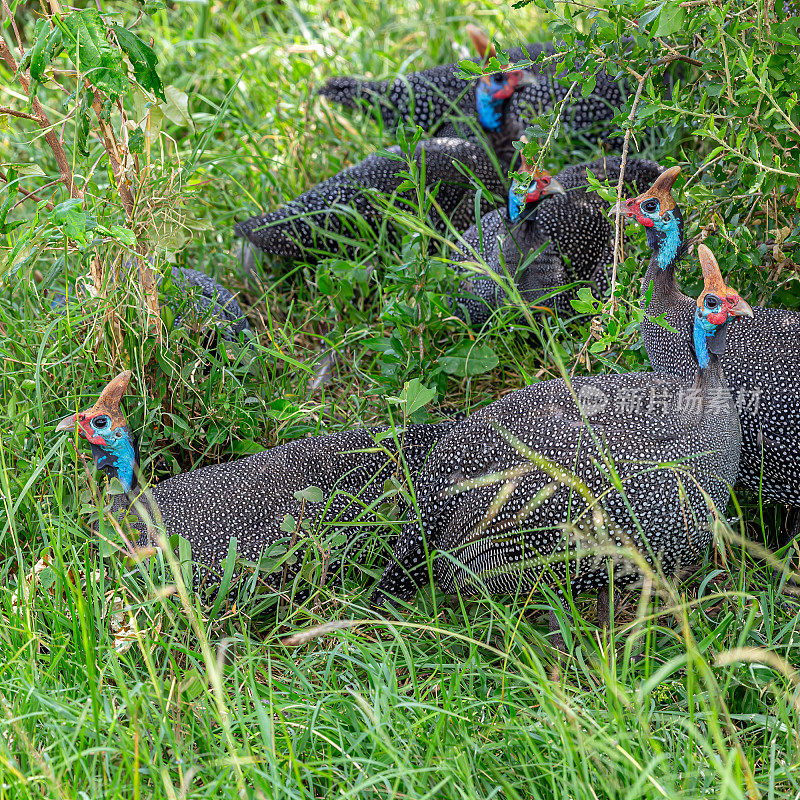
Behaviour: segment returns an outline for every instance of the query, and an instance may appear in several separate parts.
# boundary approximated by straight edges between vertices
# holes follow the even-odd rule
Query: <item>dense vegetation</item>
[[[77,9],[17,1],[3,4],[0,118],[0,223],[5,290],[0,294],[2,543],[0,610],[0,797],[149,797],[292,796],[668,798],[798,797],[799,723],[798,605],[777,595],[768,549],[786,524],[785,510],[738,497],[744,523],[719,532],[719,548],[685,583],[655,580],[625,600],[609,635],[593,627],[590,598],[562,621],[573,655],[554,676],[541,597],[511,606],[487,602],[455,607],[433,592],[419,595],[416,613],[381,622],[367,611],[370,574],[354,572],[298,608],[211,608],[184,592],[163,589],[182,582],[162,556],[140,565],[118,558],[114,534],[99,541],[88,528],[99,511],[79,446],[52,432],[55,421],[87,403],[120,368],[136,374],[126,412],[141,441],[145,474],[156,479],[314,433],[410,416],[417,421],[475,407],[525,383],[574,371],[645,369],[647,356],[637,344],[638,250],[619,264],[616,301],[584,295],[578,311],[596,310],[594,321],[572,321],[509,306],[478,335],[453,318],[442,291],[451,273],[448,244],[430,256],[424,214],[404,220],[410,234],[398,249],[380,240],[361,262],[330,258],[317,267],[264,264],[256,277],[241,274],[232,237],[232,222],[282,202],[393,140],[368,117],[327,106],[313,94],[329,74],[387,75],[468,56],[462,26],[471,19],[500,33],[502,42],[565,40],[574,92],[585,90],[598,66],[627,77],[632,96],[617,120],[632,153],[685,165],[689,235],[706,234],[736,286],[755,302],[800,306],[792,252],[797,239],[800,126],[797,25],[772,4],[611,2],[603,11],[541,2],[516,9],[484,0],[426,2],[146,3],[82,4]],[[178,264],[207,270],[237,292],[256,331],[252,347],[225,343],[209,353],[197,333],[203,320],[175,327],[172,313],[154,311],[170,284],[121,273],[118,265],[135,253],[151,256],[153,272]],[[529,149],[552,170],[598,156],[597,141],[568,136],[546,118],[531,122]],[[325,622],[334,626],[296,647],[282,638]],[[80,302],[51,311],[54,293],[74,294],[78,280]],[[339,354],[330,381],[315,385],[331,349]],[[15,74],[9,56],[31,72],[31,83]]]

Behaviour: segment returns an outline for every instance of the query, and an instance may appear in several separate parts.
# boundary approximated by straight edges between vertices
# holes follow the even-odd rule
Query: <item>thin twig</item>
[[[6,114],[18,118],[30,120],[38,123],[39,121],[36,117],[32,115],[25,112],[21,112],[7,107],[0,106],[0,114]]]
[[[31,100],[35,120],[43,131],[45,140],[52,150],[58,166],[62,181],[73,198],[83,198],[83,193],[75,184],[69,160],[63,146],[55,132],[54,128],[39,100],[35,96]],[[14,75],[18,70],[18,64],[5,41],[0,37],[0,56]],[[29,94],[30,81],[28,75],[19,72],[18,79],[25,93]]]
[[[18,185],[18,190],[25,200],[32,200],[38,203],[44,202],[41,198],[34,193],[28,191],[19,186]],[[0,180],[6,183],[10,183],[8,176],[4,171],[0,170]],[[54,207],[53,202],[48,201],[44,203],[47,209],[52,211]],[[61,181],[55,181],[46,185],[51,185]]]
[[[11,23],[21,55],[25,55],[24,47],[22,42],[22,38],[18,29],[14,15],[8,5],[6,0],[2,0],[3,9],[4,9]]]
[[[627,159],[633,122],[638,105],[640,101],[645,83],[652,71],[652,64],[640,78],[630,112],[624,138],[620,167],[620,172],[617,187],[617,197],[618,201],[622,200]],[[615,294],[621,244],[622,223],[621,208],[618,202],[616,207],[615,218],[615,236],[613,252],[613,260],[611,284],[611,308],[616,309],[616,299]]]

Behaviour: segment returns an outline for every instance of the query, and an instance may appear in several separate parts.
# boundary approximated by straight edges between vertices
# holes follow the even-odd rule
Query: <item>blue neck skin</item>
[[[516,191],[519,187],[519,183],[514,179],[509,193],[508,202],[508,211],[509,219],[512,223],[518,219],[525,204],[524,200],[520,198]]]
[[[693,333],[693,337],[696,357],[700,368],[704,369],[710,364],[710,356],[708,348],[708,340],[714,337],[718,330],[718,326],[708,321],[702,314],[698,307],[695,314]]]
[[[681,227],[681,220],[674,209],[652,217],[653,227],[645,227],[648,246],[653,250],[657,257],[657,263],[660,268],[665,271],[674,265],[681,243],[682,236]]]
[[[505,100],[501,98],[496,98],[492,95],[504,87],[504,83],[498,83],[491,77],[489,85],[479,80],[476,91],[476,102],[478,118],[483,128],[489,131],[497,131],[501,126]]]
[[[136,454],[128,432],[127,431],[119,438],[112,439],[109,445],[103,446],[92,444],[92,448],[97,468],[102,470],[110,477],[116,477],[120,482],[124,491],[128,492],[132,490],[134,481],[134,468],[136,461]]]

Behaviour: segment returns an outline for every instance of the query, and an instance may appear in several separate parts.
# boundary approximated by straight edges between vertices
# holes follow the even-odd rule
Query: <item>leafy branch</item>
[[[36,22],[32,46],[26,52],[15,26],[19,61],[4,40],[0,40],[0,56],[28,98],[28,110],[2,107],[0,113],[15,119],[37,123],[59,169],[59,179],[71,200],[55,205],[48,199],[43,207],[52,212],[49,222],[61,225],[62,234],[83,252],[87,252],[85,204],[83,200],[97,165],[92,167],[80,186],[73,172],[73,163],[89,156],[88,141],[93,131],[103,148],[125,216],[126,226],[113,226],[112,237],[136,255],[149,326],[158,338],[160,332],[159,317],[158,282],[147,257],[146,225],[141,222],[136,197],[150,177],[132,151],[131,140],[124,128],[126,116],[123,100],[134,84],[158,99],[166,100],[164,89],[156,69],[157,60],[152,48],[124,27],[106,21],[98,10],[92,9],[63,13],[58,0],[49,0],[50,13]],[[62,123],[72,120],[75,127],[74,152],[71,159],[63,141],[37,95],[49,82],[66,92],[73,104]],[[95,251],[90,260],[89,272],[92,293],[101,297],[115,281],[120,258],[111,259],[112,275],[104,275],[100,254]],[[64,55],[76,69],[77,84],[72,94],[56,81],[54,63]],[[19,258],[24,246],[39,232],[31,226],[12,247],[11,258]],[[35,193],[20,188],[15,174],[13,192],[42,206],[43,201]],[[121,343],[120,326],[113,318],[111,327],[118,350]],[[3,219],[4,231],[11,231]]]

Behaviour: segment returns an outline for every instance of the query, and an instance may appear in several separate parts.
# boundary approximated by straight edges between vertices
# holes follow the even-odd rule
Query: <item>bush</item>
[[[789,17],[789,3],[753,4],[736,0],[720,5],[703,2],[603,2],[576,9],[575,4],[556,4],[548,0],[528,0],[555,17],[552,30],[564,60],[565,73],[561,80],[586,94],[594,87],[596,71],[603,69],[628,85],[628,100],[613,121],[630,140],[631,152],[655,131],[660,149],[685,166],[684,208],[690,233],[705,239],[732,277],[731,282],[746,295],[794,307],[800,306],[800,295],[791,291],[797,269],[790,257],[800,234],[798,183],[800,179],[800,111],[797,107],[800,84],[798,17]],[[533,121],[527,135],[541,138],[556,121],[551,113]],[[558,133],[549,139],[549,147],[559,146]]]

